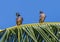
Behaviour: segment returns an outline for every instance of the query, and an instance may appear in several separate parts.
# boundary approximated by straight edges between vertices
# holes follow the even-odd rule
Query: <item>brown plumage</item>
[[[23,20],[23,19],[19,13],[16,13],[16,24],[17,26],[22,24]]]
[[[46,17],[45,13],[41,11],[40,12],[39,23],[43,23]]]

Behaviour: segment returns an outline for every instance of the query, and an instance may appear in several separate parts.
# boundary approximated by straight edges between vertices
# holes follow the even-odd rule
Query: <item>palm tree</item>
[[[43,24],[39,23],[35,23],[37,24],[28,24],[17,26],[12,27],[8,28],[7,28],[4,30],[0,31],[0,42],[60,42],[59,39],[60,41],[60,23],[41,23]]]

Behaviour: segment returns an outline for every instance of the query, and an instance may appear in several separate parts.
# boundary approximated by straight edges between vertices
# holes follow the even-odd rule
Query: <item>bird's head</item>
[[[16,15],[17,17],[21,16],[17,11]]]

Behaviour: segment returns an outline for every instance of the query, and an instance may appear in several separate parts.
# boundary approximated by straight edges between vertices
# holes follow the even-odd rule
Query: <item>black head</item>
[[[45,13],[42,11],[40,11],[40,14]]]
[[[22,16],[18,13],[16,13],[16,15],[17,17]]]

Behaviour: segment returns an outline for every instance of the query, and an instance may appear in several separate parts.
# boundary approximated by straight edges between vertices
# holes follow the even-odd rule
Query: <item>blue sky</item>
[[[29,24],[34,23],[38,23],[39,19],[39,12],[40,10],[44,11],[47,17],[46,18],[45,22],[60,22],[60,0],[0,0],[0,29],[4,29],[9,27],[17,25],[16,24],[16,20],[15,22],[16,18],[15,13],[18,12],[21,14],[24,19],[23,25],[24,24]]]

